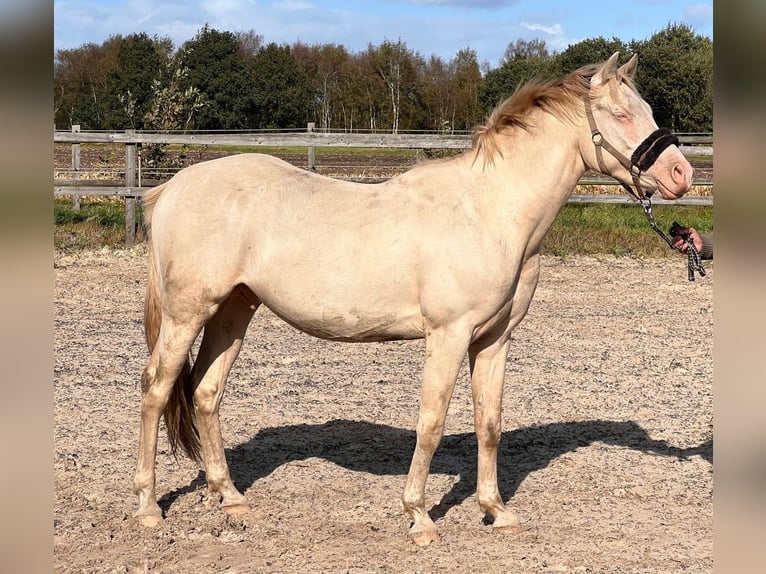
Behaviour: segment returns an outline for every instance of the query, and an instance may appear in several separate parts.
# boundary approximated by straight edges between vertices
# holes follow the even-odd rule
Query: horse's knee
[[[444,427],[443,423],[438,421],[420,418],[417,427],[417,443],[419,447],[427,451],[431,452],[435,451],[439,444],[443,435]]]

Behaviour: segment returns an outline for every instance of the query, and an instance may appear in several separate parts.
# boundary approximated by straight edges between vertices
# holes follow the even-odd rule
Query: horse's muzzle
[[[677,199],[690,190],[692,181],[693,168],[678,149],[679,139],[666,128],[660,128],[651,133],[636,149],[630,157],[630,170],[637,188],[642,189],[639,180],[642,173],[646,173],[651,170],[661,196],[666,199]],[[676,146],[673,150],[669,151],[665,160],[656,165],[661,155],[672,146]],[[652,191],[644,190],[647,197],[651,197]]]

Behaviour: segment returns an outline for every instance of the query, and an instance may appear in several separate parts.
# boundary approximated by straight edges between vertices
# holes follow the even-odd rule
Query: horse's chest
[[[537,256],[520,264],[518,274],[502,283],[494,282],[494,288],[484,290],[484,296],[480,296],[477,305],[482,308],[481,331],[495,330],[499,325],[506,326],[508,330],[512,329],[526,316],[537,286],[539,274],[539,266]]]

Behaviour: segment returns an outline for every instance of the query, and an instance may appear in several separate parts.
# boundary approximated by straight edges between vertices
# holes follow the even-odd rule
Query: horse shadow
[[[415,431],[371,422],[337,419],[321,424],[297,424],[262,429],[250,440],[226,451],[233,483],[243,492],[283,464],[313,457],[321,458],[350,470],[378,475],[407,475],[416,438]],[[652,439],[642,427],[633,421],[590,420],[586,421],[553,423],[531,426],[503,432],[498,454],[498,481],[501,492],[507,500],[513,497],[519,486],[530,473],[544,468],[561,455],[598,442],[632,449],[646,454],[683,459],[698,455],[711,464],[713,460],[713,437],[696,447],[682,448],[672,446],[665,441]],[[452,488],[429,512],[434,520],[441,518],[454,506],[459,505],[475,493],[477,476],[476,461],[477,442],[474,433],[445,435],[433,458],[430,472],[458,476]],[[179,496],[205,486],[204,470],[188,484],[167,494],[158,502],[165,512]]]

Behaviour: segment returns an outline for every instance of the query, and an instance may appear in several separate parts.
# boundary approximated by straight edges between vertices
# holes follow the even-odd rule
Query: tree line
[[[472,129],[488,115],[496,104],[529,79],[560,77],[586,64],[600,62],[619,50],[623,62],[636,52],[640,61],[636,84],[653,109],[657,124],[681,132],[711,132],[713,120],[713,42],[684,25],[672,23],[645,40],[586,39],[558,52],[551,51],[542,39],[511,41],[496,69],[478,61],[476,50],[464,48],[448,61],[434,54],[427,58],[408,47],[404,40],[382,42],[355,53],[338,44],[309,45],[299,42],[289,45],[267,43],[256,31],[239,32],[221,31],[206,26],[176,49],[170,39],[140,33],[111,37],[101,44],[88,43],[76,48],[57,50],[54,59],[54,121],[57,129],[68,129],[76,123],[84,130],[169,130],[305,129],[308,122],[314,122],[318,130],[401,132],[422,130],[452,132]]]

